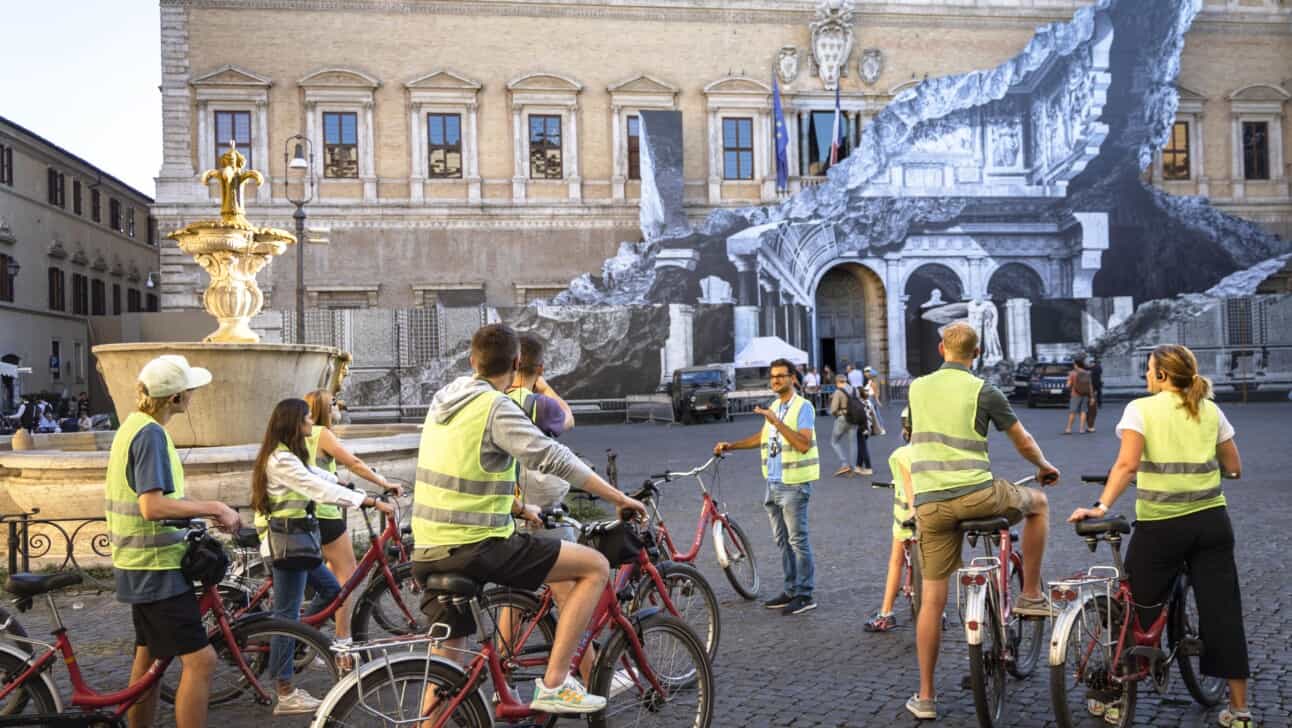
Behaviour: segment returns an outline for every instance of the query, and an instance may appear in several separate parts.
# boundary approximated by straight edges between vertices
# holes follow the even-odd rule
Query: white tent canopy
[[[754,338],[736,355],[734,364],[735,368],[759,368],[768,367],[773,360],[784,358],[797,365],[808,363],[808,354],[804,351],[790,345],[779,337],[771,336]]]

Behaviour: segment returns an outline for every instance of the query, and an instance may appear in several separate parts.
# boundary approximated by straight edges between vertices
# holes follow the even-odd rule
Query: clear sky
[[[0,114],[75,154],[153,197],[155,188],[154,179],[161,165],[159,10],[157,0],[63,0],[55,3],[32,0],[0,0],[0,25],[4,36],[0,46]]]

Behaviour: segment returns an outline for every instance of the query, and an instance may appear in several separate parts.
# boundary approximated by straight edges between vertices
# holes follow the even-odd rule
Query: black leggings
[[[868,449],[868,436],[865,425],[857,426],[856,433],[857,455],[857,467],[866,468],[871,468],[872,466],[870,455]]]
[[[1182,563],[1188,565],[1197,607],[1199,635],[1204,645],[1200,666],[1203,674],[1226,679],[1247,679],[1250,674],[1240,592],[1234,554],[1234,535],[1226,507],[1216,507],[1181,517],[1158,521],[1137,521],[1125,561],[1134,600],[1140,605],[1158,605],[1139,608],[1139,617],[1143,626],[1148,626],[1160,611],[1160,605],[1169,598],[1168,590]]]

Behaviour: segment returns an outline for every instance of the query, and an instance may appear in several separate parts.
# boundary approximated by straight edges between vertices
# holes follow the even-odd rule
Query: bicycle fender
[[[664,611],[662,607],[644,607],[628,616],[639,639],[642,639],[642,624],[648,620]]]
[[[731,561],[726,551],[721,522],[716,520],[712,526],[712,536],[717,560],[721,568],[725,569],[730,566]]]
[[[63,708],[60,693],[51,675],[51,671],[47,668],[39,672],[37,676],[44,684],[55,703],[56,712],[62,712]],[[33,657],[18,647],[6,642],[0,642],[0,652],[13,657],[25,665],[30,665]]]
[[[1070,631],[1079,619],[1089,603],[1097,597],[1093,594],[1086,594],[1078,600],[1070,603],[1054,617],[1049,648],[1049,666],[1060,666],[1066,664],[1066,650],[1068,646]]]
[[[983,641],[983,633],[987,626],[986,616],[988,607],[988,590],[986,586],[973,586],[966,587],[967,591],[964,618],[966,644],[975,645],[981,645]]]
[[[309,728],[329,728],[326,718],[349,689],[355,688],[362,678],[377,670],[384,670],[387,666],[409,661],[421,662],[428,659],[443,666],[449,667],[465,676],[461,666],[454,662],[438,656],[421,653],[401,653],[393,655],[388,654],[383,657],[367,662],[358,669],[350,672],[334,685],[324,697]],[[485,696],[481,688],[476,689],[483,701]],[[485,705],[492,705],[486,699]]]

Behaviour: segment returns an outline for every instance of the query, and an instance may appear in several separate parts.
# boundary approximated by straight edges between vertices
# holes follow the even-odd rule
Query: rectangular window
[[[147,230],[147,243],[152,246],[157,246],[157,225],[156,220],[153,216],[149,215],[146,220]]]
[[[58,340],[52,340],[51,345],[51,355],[50,360],[51,378],[55,380],[61,379],[62,360],[61,359],[61,342]]]
[[[16,271],[10,266],[15,260],[9,256],[4,254],[0,254],[0,301],[13,302],[15,297],[14,289],[15,285]]]
[[[1242,122],[1244,173],[1244,179],[1251,180],[1266,180],[1270,178],[1269,161],[1269,123],[1263,122]]]
[[[227,151],[230,141],[235,141],[238,149],[247,159],[247,169],[253,169],[251,125],[251,113],[247,111],[215,111],[214,125],[215,129],[214,144],[214,159],[218,161],[219,157]]]
[[[81,274],[74,273],[72,276],[72,283],[73,291],[72,296],[73,314],[78,315],[89,315],[89,295],[88,278]]]
[[[563,179],[562,142],[561,116],[556,115],[530,115],[529,120],[529,145],[530,177],[536,179]]]
[[[47,201],[51,204],[63,208],[65,207],[65,175],[52,168],[48,168],[47,173]]]
[[[626,139],[628,180],[641,180],[640,161],[640,118],[636,115],[629,115],[627,119],[627,128]]]
[[[428,151],[428,178],[462,178],[461,116],[457,114],[428,113],[427,117]]]
[[[131,288],[127,292],[127,312],[131,313],[140,312],[142,309],[140,290]]]
[[[0,183],[13,186],[13,148],[7,145],[0,145]]]
[[[1162,152],[1163,179],[1168,180],[1190,180],[1190,154],[1189,121],[1176,121],[1173,125],[1170,137]]]
[[[90,204],[92,222],[101,222],[101,192],[97,189],[91,189]]]
[[[104,281],[95,278],[91,283],[91,315],[99,316],[106,315],[106,285]]]
[[[121,205],[120,201],[115,198],[109,198],[109,224],[112,229],[119,232],[123,229],[122,224]]]
[[[159,298],[154,294],[150,293],[146,295],[146,308],[147,312],[159,312]]]
[[[122,312],[121,285],[114,283],[112,287],[112,315],[120,315]]]
[[[324,177],[329,178],[358,178],[357,127],[357,112],[324,112],[323,117],[324,139]]]
[[[50,310],[57,311],[66,311],[64,284],[65,280],[63,271],[55,266],[48,269],[48,302]]]
[[[723,118],[723,178],[727,180],[753,180],[753,172],[752,118]]]
[[[73,185],[73,212],[78,215],[82,215],[82,186],[80,180],[74,180]]]
[[[135,209],[132,207],[128,207],[126,211],[126,231],[129,237],[134,238],[136,233],[135,222]]]
[[[800,114],[798,122],[807,129],[806,144],[800,147],[800,174],[806,176],[825,176],[828,170],[835,124],[833,110],[818,110]],[[845,112],[840,119],[842,142],[838,155],[839,162],[851,152],[852,144],[847,132],[849,121],[848,116]]]

